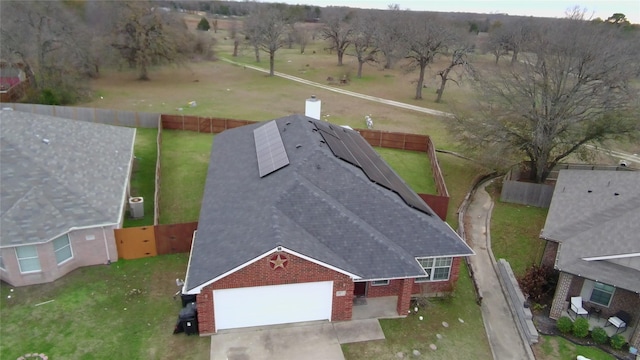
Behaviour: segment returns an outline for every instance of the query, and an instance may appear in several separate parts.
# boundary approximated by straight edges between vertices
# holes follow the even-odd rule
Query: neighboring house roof
[[[197,233],[193,244],[187,277],[186,290],[192,290],[257,258],[280,246],[364,279],[381,279],[425,276],[415,257],[460,256],[473,255],[472,251],[447,224],[435,215],[426,213],[408,205],[398,194],[371,181],[361,169],[335,156],[316,125],[328,124],[298,114],[275,120],[288,160],[281,160],[278,166],[285,166],[260,178],[253,130],[266,124],[260,123],[226,131],[216,136],[213,145]],[[416,194],[401,181],[405,196]],[[335,129],[360,136],[356,132],[333,125]],[[383,172],[395,174],[384,162]],[[366,146],[374,156],[379,157],[365,141]],[[430,210],[426,204],[422,203],[423,209]]]
[[[0,114],[0,180],[2,185],[0,192],[1,231],[0,246],[7,247],[46,242],[76,228],[120,223],[126,194],[135,137],[135,129],[86,122],[14,111],[2,110]]]
[[[556,185],[544,228],[541,234],[542,238],[560,243],[555,265],[559,270],[640,293],[640,172],[632,171],[607,171],[561,170]]]

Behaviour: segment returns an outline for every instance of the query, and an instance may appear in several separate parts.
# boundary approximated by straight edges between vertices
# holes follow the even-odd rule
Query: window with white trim
[[[428,275],[425,277],[416,278],[415,282],[441,281],[445,281],[449,279],[452,262],[453,257],[441,257],[437,258],[419,258],[417,259],[420,264]]]
[[[15,248],[16,254],[21,274],[22,273],[36,272],[41,271],[40,262],[38,256],[37,248],[33,245],[28,245],[26,246],[20,246]]]
[[[615,290],[615,287],[603,283],[595,282],[593,288],[589,301],[594,303],[608,307],[609,306]]]
[[[377,281],[372,281],[372,286],[382,286],[389,285],[389,280],[375,280]]]
[[[71,259],[73,256],[68,234],[59,237],[54,240],[53,241],[54,250],[56,258],[57,264],[59,265]]]

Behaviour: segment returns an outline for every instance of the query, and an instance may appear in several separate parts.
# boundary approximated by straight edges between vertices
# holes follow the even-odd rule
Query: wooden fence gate
[[[142,227],[137,227],[117,229],[114,231],[119,258],[128,259],[133,259],[145,257],[152,257],[157,255],[154,226],[144,226]]]

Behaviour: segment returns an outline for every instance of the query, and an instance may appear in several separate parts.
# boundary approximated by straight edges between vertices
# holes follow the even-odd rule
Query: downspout
[[[104,226],[102,226],[103,238],[104,241],[107,258],[107,264],[109,264],[111,263],[109,249],[108,250],[108,245],[106,237],[106,232]]]

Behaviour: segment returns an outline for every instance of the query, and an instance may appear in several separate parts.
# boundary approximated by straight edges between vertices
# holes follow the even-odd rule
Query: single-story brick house
[[[2,110],[0,114],[0,162],[1,166],[0,215],[0,279],[14,286],[21,286],[51,282],[79,267],[107,263],[118,259],[113,229],[121,227],[127,202],[129,182],[133,161],[134,129],[14,111]]]
[[[640,347],[640,254],[640,171],[612,171],[560,170],[541,238],[547,241],[543,262],[554,265],[560,274],[549,317],[558,319],[566,309],[571,297],[581,296],[585,310],[598,313],[601,318],[607,319],[622,310],[632,315],[625,331],[630,331],[629,343],[636,347]]]
[[[357,132],[300,115],[294,115],[263,123],[259,123],[228,130],[216,136],[213,144],[198,227],[195,233],[183,293],[196,295],[200,335],[206,335],[225,329],[319,320],[339,321],[351,320],[354,297],[397,296],[397,313],[407,315],[412,294],[436,295],[452,291],[458,276],[461,258],[474,254],[470,247],[408,187]]]

